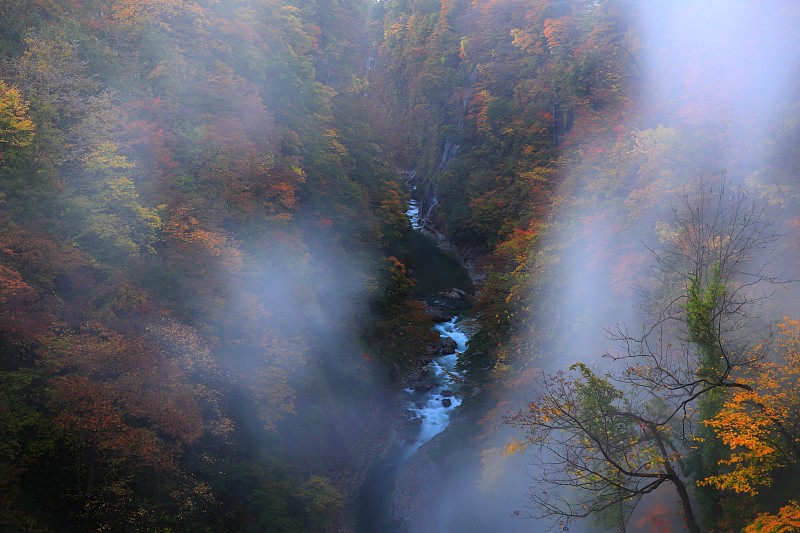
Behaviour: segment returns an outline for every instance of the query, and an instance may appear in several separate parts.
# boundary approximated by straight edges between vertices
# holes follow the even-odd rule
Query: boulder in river
[[[442,401],[443,408],[444,407],[449,407],[453,404],[452,403],[451,399],[447,398],[443,398]]]
[[[457,348],[457,342],[451,338],[444,338],[441,342],[441,353],[445,355],[449,355],[455,353]]]
[[[453,299],[461,299],[467,297],[467,292],[461,289],[453,288],[448,291],[442,293],[446,298]]]
[[[434,383],[422,381],[415,384],[412,388],[417,392],[426,393],[430,391],[435,387]]]
[[[409,418],[406,422],[407,425],[412,427],[416,427],[420,426],[424,423],[423,422],[422,418],[418,417],[412,417],[414,418]]]
[[[452,312],[448,309],[440,307],[436,307],[429,305],[426,308],[426,312],[430,317],[432,321],[437,323],[442,322],[447,322],[451,320],[453,316]]]
[[[443,397],[450,397],[454,396],[454,394],[452,390],[444,389],[446,390],[442,390],[440,394]]]

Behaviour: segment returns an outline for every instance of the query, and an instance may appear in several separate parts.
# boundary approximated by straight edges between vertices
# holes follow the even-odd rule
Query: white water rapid
[[[411,225],[414,230],[418,230],[422,228],[420,224],[419,215],[419,208],[418,204],[416,200],[412,199],[409,205],[409,209],[405,213],[408,218],[409,218]]]
[[[434,387],[428,391],[422,392],[409,388],[404,390],[408,397],[407,410],[416,418],[421,420],[419,433],[414,441],[406,451],[406,458],[410,457],[421,446],[447,427],[452,413],[461,403],[461,398],[457,396],[462,375],[455,370],[459,355],[465,351],[469,339],[466,333],[459,327],[457,316],[448,321],[436,324],[434,328],[439,334],[441,338],[451,338],[457,345],[455,353],[434,358],[428,366],[428,376]]]

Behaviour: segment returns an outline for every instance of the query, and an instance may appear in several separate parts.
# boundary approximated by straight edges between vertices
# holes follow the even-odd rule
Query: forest
[[[0,0],[0,531],[539,532],[800,532],[800,101],[800,5],[790,0],[742,1],[532,0]],[[458,301],[470,338],[447,375],[455,387],[436,399],[451,409],[445,428],[395,461],[392,450],[416,427],[403,404],[442,347],[433,324],[461,320],[440,305]],[[363,517],[364,494],[382,461],[393,464],[379,530]],[[449,255],[442,288],[429,289],[431,253]]]

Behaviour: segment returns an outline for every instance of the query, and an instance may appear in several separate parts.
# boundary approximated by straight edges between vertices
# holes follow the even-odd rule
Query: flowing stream
[[[428,373],[433,388],[427,391],[420,391],[410,388],[403,390],[410,397],[405,409],[417,420],[421,420],[419,433],[406,450],[407,457],[411,457],[416,450],[447,427],[452,413],[461,403],[461,399],[458,395],[459,389],[458,385],[462,377],[455,369],[459,354],[465,352],[468,339],[467,334],[459,328],[457,316],[449,321],[436,324],[434,328],[439,334],[441,338],[452,338],[457,344],[455,353],[434,358],[428,366]]]
[[[428,365],[424,384],[403,390],[400,400],[404,407],[406,423],[401,424],[398,430],[398,439],[391,449],[372,469],[360,492],[358,515],[358,533],[385,533],[400,532],[399,526],[391,517],[391,501],[396,481],[402,467],[416,452],[420,447],[447,428],[452,414],[462,403],[458,387],[463,377],[456,369],[459,355],[466,350],[470,337],[463,327],[461,317],[456,313],[449,321],[437,323],[432,327],[442,339],[452,339],[455,343],[455,353],[435,356]],[[418,203],[412,199],[406,214],[415,232],[412,244],[417,258],[415,269],[417,295],[435,305],[464,303],[450,301],[440,293],[456,288],[470,289],[470,283],[466,274],[455,260],[437,248],[431,239],[421,233]]]

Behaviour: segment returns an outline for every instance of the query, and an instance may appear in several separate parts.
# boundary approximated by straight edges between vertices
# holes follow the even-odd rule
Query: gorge
[[[476,532],[573,531],[760,532],[795,529],[800,510],[798,303],[795,280],[800,261],[800,9],[795,1],[493,0],[7,0],[0,3],[0,531]]]

